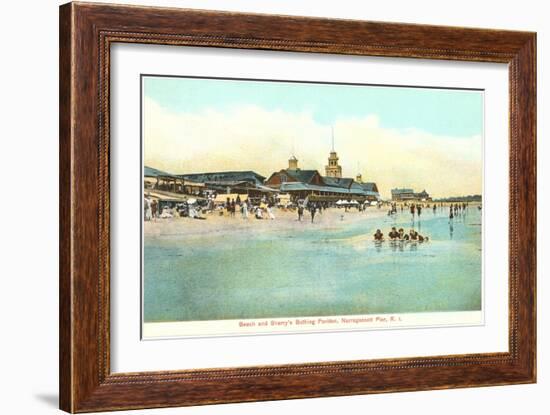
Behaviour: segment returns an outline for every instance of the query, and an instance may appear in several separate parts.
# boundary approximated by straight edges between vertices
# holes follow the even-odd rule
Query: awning
[[[195,187],[205,187],[205,184],[200,182],[196,182],[187,180],[183,180],[183,184],[184,186]]]
[[[326,186],[322,186],[314,185],[298,182],[290,182],[288,183],[281,183],[280,190],[284,192],[295,192],[300,191],[326,193],[336,194],[340,197],[365,197],[370,196],[378,199],[380,195],[376,192],[359,189],[349,189],[340,187]]]
[[[145,190],[144,193],[144,197],[147,197],[159,200],[159,201],[174,202],[185,202],[192,197],[198,199],[204,199],[199,197],[195,196],[186,195],[163,191],[157,190]]]
[[[256,190],[264,192],[274,193],[278,193],[280,191],[278,190],[267,186],[256,184],[255,187],[250,189],[251,190]]]

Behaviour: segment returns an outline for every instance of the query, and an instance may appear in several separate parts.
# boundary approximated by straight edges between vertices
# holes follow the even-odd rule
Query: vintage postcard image
[[[472,325],[483,324],[483,90],[270,80],[230,79],[141,75],[142,179],[142,235],[142,335],[144,339],[179,337]]]

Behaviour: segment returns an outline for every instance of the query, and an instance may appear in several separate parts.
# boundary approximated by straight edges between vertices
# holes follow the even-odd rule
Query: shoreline
[[[211,212],[204,215],[205,220],[194,219],[187,217],[178,217],[163,219],[157,218],[143,223],[143,234],[145,238],[176,237],[180,236],[191,237],[215,237],[227,234],[237,234],[249,232],[279,232],[291,230],[300,231],[323,230],[340,230],[353,223],[360,222],[371,225],[376,220],[380,222],[378,226],[386,236],[388,231],[387,227],[392,226],[388,221],[387,208],[368,207],[366,211],[360,212],[353,208],[346,212],[343,208],[330,207],[321,213],[317,213],[312,224],[310,212],[305,210],[302,221],[298,221],[297,211],[273,208],[275,219],[257,219],[250,213],[247,219],[243,219],[241,213],[236,213],[233,217],[226,215],[220,216],[218,211]],[[426,208],[421,216],[427,219],[433,217],[432,209]],[[447,213],[448,206],[437,208],[436,214],[441,217],[442,209]],[[469,209],[477,209],[477,205],[470,205]],[[398,210],[398,216],[404,215]],[[365,230],[370,233],[370,226]],[[374,230],[378,227],[373,225]]]

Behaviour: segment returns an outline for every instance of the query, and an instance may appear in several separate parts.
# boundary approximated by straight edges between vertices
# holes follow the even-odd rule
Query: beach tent
[[[290,194],[286,194],[286,193],[284,194],[280,194],[277,196],[279,204],[285,206],[291,203],[291,198]]]
[[[165,219],[169,218],[173,218],[174,216],[172,209],[168,208],[164,208],[161,213],[160,218]]]
[[[156,199],[162,202],[183,202],[187,201],[188,197],[186,195],[156,190],[150,191],[146,189],[144,193],[144,197],[147,197],[151,199]]]
[[[341,199],[336,202],[336,205],[342,206],[347,205],[353,205],[358,204],[360,203],[355,200],[351,201],[352,202],[345,200]]]

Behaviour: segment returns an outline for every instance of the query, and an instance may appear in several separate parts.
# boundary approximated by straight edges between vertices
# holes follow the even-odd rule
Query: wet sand
[[[275,211],[276,220],[241,219],[240,214],[233,218],[210,213],[205,221],[186,218],[160,219],[145,223],[144,254],[144,317],[146,322],[187,321],[305,316],[326,316],[389,313],[407,313],[481,310],[481,212],[471,207],[451,223],[448,217],[449,208],[437,209],[436,213],[426,208],[414,222],[406,210],[390,217],[386,208],[369,207],[366,212],[333,208],[316,215],[313,225],[308,211],[303,222],[297,222],[297,212]],[[373,242],[373,233],[379,227],[386,236],[392,226],[415,229],[430,239],[429,243]]]

